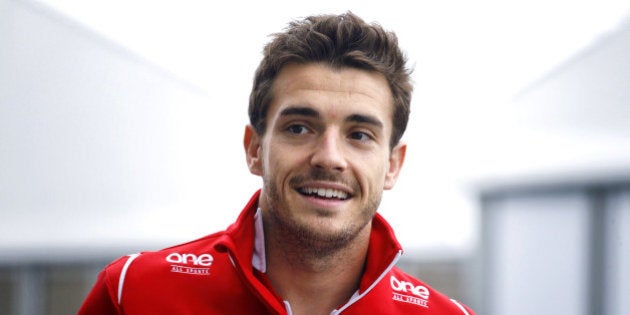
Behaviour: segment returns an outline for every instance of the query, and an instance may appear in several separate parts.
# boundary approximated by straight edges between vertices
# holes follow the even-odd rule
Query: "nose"
[[[311,163],[313,167],[341,172],[347,168],[347,164],[343,150],[343,138],[339,136],[339,133],[331,130],[322,134],[320,139],[315,147],[311,160]]]

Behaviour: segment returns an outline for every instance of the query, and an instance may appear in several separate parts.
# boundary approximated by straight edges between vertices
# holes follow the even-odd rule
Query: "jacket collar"
[[[235,264],[247,274],[254,268],[262,272],[266,272],[266,265],[263,227],[261,214],[258,208],[259,189],[251,198],[239,216],[236,222],[229,227],[216,245],[217,251],[228,251]],[[372,223],[372,228],[368,250],[365,271],[360,283],[359,294],[368,290],[390,270],[402,253],[402,248],[396,238],[392,228],[378,212],[374,217]]]

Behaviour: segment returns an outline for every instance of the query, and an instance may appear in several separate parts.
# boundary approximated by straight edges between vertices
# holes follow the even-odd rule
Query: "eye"
[[[357,140],[361,142],[364,142],[372,140],[373,138],[372,136],[365,132],[360,131],[357,131],[350,133],[349,138],[355,140]]]
[[[298,124],[292,124],[294,125],[290,125],[285,129],[289,132],[293,134],[299,135],[300,134],[304,134],[308,132],[308,130],[306,126]]]

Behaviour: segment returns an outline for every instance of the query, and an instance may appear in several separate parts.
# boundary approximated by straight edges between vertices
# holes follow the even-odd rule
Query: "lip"
[[[353,190],[346,185],[341,184],[333,182],[315,181],[306,181],[308,182],[303,182],[299,184],[299,186],[294,187],[299,193],[299,190],[307,187],[310,188],[325,189],[329,189],[336,190],[344,192],[348,195],[349,200],[353,195]]]
[[[294,188],[294,189],[300,196],[302,198],[314,206],[320,208],[335,208],[341,205],[346,203],[354,197],[352,190],[345,185],[337,183],[330,182],[312,181],[308,181],[310,182],[305,182]],[[307,195],[303,194],[301,190],[305,188],[330,189],[340,191],[346,193],[347,195],[346,199],[328,198],[324,198],[318,197],[314,195]]]
[[[299,192],[299,195],[310,207],[322,210],[324,209],[331,210],[339,209],[343,205],[349,202],[349,198],[344,200],[331,198],[332,199],[327,199],[309,195],[304,195]]]

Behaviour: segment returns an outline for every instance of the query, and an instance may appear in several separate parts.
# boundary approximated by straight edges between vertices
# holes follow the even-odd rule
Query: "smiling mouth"
[[[305,196],[316,197],[324,199],[345,200],[349,199],[349,194],[346,192],[340,190],[325,188],[303,187],[298,189],[299,193]]]

